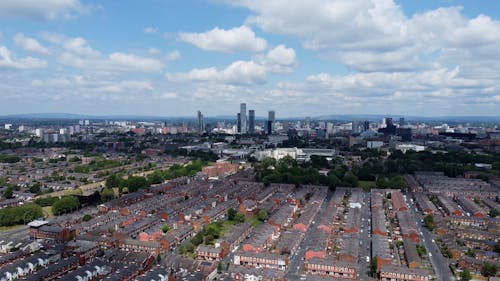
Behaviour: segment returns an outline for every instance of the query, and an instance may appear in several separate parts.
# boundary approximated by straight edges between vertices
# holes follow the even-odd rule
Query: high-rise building
[[[239,113],[237,113],[237,132],[240,133],[241,133],[241,114]]]
[[[203,114],[198,109],[197,115],[197,119],[198,123],[197,130],[199,134],[203,134],[205,130],[205,126]]]
[[[268,130],[266,130],[268,134],[272,134],[273,132],[273,126],[275,122],[275,111],[269,111],[268,114],[267,129]]]
[[[369,121],[364,121],[363,126],[363,131],[367,131],[371,128],[370,127]]]
[[[305,127],[310,128],[311,126],[311,117],[306,117],[305,120]]]
[[[246,134],[247,132],[247,118],[246,107],[246,103],[241,103],[240,106],[240,116],[241,132],[242,134]]]
[[[399,124],[400,127],[404,127],[406,125],[405,122],[405,118],[404,117],[400,117]]]
[[[250,134],[254,134],[255,132],[255,110],[249,110],[249,118],[248,127],[248,131]]]

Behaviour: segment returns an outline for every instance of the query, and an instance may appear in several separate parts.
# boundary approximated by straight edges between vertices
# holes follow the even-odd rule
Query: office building
[[[204,118],[202,113],[200,112],[202,111],[198,111],[197,114],[197,119],[198,123],[197,130],[199,134],[203,134],[205,130]]]
[[[241,114],[239,113],[237,113],[237,133],[241,133]]]
[[[247,122],[246,103],[241,103],[240,106],[240,118],[241,130],[241,134],[245,134],[248,132],[247,129],[248,128],[247,123]]]
[[[248,133],[253,134],[255,133],[255,111],[253,110],[249,110],[249,116],[248,129]]]
[[[401,117],[399,121],[399,127],[404,127],[406,125],[405,122],[405,118],[403,117]]]
[[[371,128],[370,127],[369,121],[364,121],[363,126],[363,131],[367,131]]]
[[[272,134],[273,132],[273,126],[275,122],[275,111],[270,111],[268,112],[268,116],[267,127],[266,125],[267,130],[266,130],[268,134]]]

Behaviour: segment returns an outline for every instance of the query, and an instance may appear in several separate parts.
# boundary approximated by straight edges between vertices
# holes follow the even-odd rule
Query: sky
[[[107,0],[18,0],[0,2],[0,115],[31,113],[68,113],[102,115],[195,116],[198,109],[206,116],[236,115],[242,101],[259,116],[266,116],[268,110],[275,110],[277,118],[288,117],[358,114],[381,114],[411,116],[500,116],[500,1],[486,0],[187,0]]]

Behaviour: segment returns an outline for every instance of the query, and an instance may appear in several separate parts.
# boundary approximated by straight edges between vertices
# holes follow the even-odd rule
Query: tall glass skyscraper
[[[246,107],[246,103],[241,103],[240,106],[240,118],[241,130],[241,134],[246,134],[247,132],[247,118]]]
[[[248,129],[248,133],[253,134],[255,133],[255,110],[249,110],[249,116]]]

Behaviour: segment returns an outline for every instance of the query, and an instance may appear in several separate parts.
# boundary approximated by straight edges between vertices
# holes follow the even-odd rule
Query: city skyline
[[[26,0],[0,2],[0,97],[0,115],[63,112],[94,115],[191,116],[199,110],[206,116],[234,116],[240,103],[247,103],[260,119],[270,110],[278,112],[280,117],[291,117],[358,114],[377,114],[395,116],[499,116],[500,100],[499,56],[497,51],[500,47],[500,3],[488,1],[373,1],[195,1],[187,3],[147,1],[139,3],[68,0],[40,1]]]

